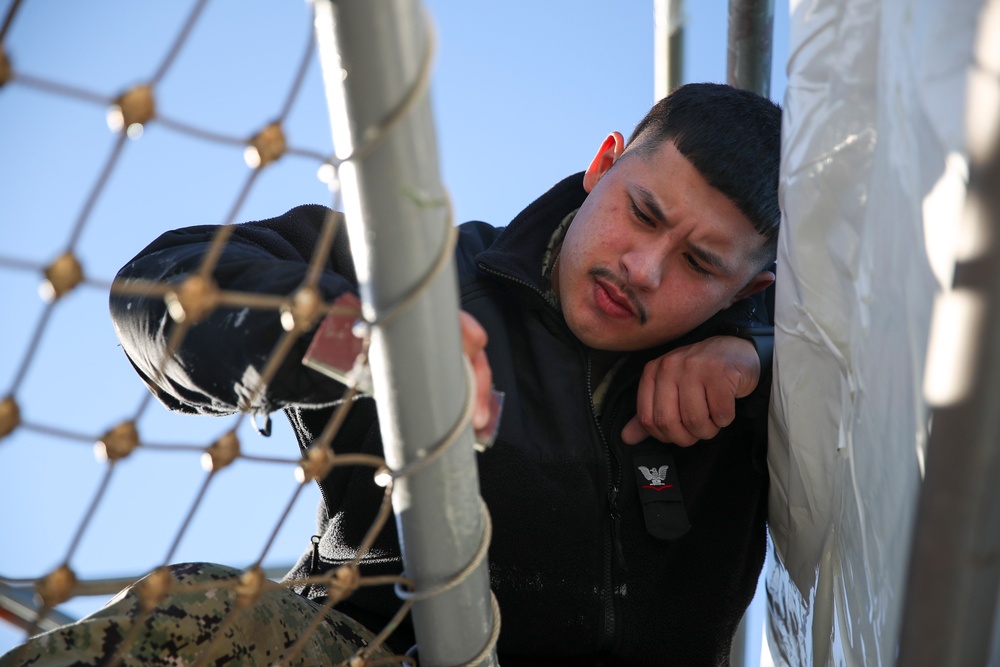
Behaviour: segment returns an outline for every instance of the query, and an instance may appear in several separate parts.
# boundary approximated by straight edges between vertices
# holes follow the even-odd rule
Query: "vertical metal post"
[[[376,320],[411,295],[442,253],[449,230],[449,210],[440,180],[430,103],[425,93],[409,100],[405,114],[395,114],[428,71],[432,36],[427,18],[416,0],[315,0],[316,30],[337,156],[351,159],[341,165],[339,174],[346,219],[366,317]],[[386,460],[395,470],[425,455],[449,432],[461,416],[466,394],[466,377],[462,359],[454,262],[449,256],[446,268],[388,323],[375,327],[369,356]],[[467,425],[459,441],[440,458],[414,476],[396,481],[393,499],[406,571],[418,591],[432,589],[450,580],[472,561],[484,535],[472,431]],[[487,644],[492,625],[488,571],[485,560],[460,584],[439,595],[415,604],[412,613],[422,665],[457,665],[474,659]],[[374,147],[359,158],[356,153],[374,140]],[[493,654],[479,664],[496,664]],[[397,118],[390,129],[385,128],[387,118]]]
[[[774,0],[729,0],[729,10],[727,51],[727,83],[735,87],[755,92],[765,97],[770,96],[770,77],[773,45]],[[731,658],[733,667],[740,667],[746,663],[747,633],[748,629],[745,615],[739,625],[733,640]]]
[[[969,78],[966,119],[970,162],[967,201],[959,237],[953,288],[936,303],[930,339],[926,388],[935,408],[915,526],[900,638],[899,665],[983,665],[989,662],[1000,575],[1000,426],[997,407],[1000,400],[1000,161],[1000,107],[997,92],[1000,87],[1000,0],[988,0],[981,15],[975,53],[977,63]],[[945,368],[948,373],[934,378],[934,368]]]
[[[733,86],[755,92],[769,98],[772,54],[774,9],[774,0],[730,0],[729,5],[727,71],[727,83]]]
[[[654,102],[663,99],[683,82],[683,52],[684,38],[683,15],[683,0],[654,0]]]

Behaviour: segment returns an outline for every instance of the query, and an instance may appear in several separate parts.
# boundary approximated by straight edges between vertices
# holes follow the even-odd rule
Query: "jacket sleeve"
[[[749,340],[755,346],[760,362],[760,377],[756,388],[750,395],[738,401],[738,411],[740,415],[756,419],[766,420],[769,405],[772,377],[773,347],[773,296],[774,284],[764,291],[753,295],[735,304],[730,308],[721,312],[707,323],[710,335],[732,335]]]
[[[183,412],[220,415],[241,412],[265,413],[287,406],[317,407],[335,402],[343,392],[342,385],[300,363],[314,332],[300,337],[266,390],[255,397],[259,378],[282,332],[279,313],[272,309],[220,306],[188,330],[178,351],[167,356],[168,341],[177,326],[168,313],[164,299],[158,295],[140,296],[113,289],[110,299],[111,316],[122,348],[146,385],[167,408]],[[301,285],[307,273],[309,260],[329,210],[320,205],[299,206],[276,218],[237,225],[214,270],[213,279],[221,290],[279,295],[290,295]],[[220,226],[206,225],[169,231],[158,238],[119,271],[115,285],[127,287],[139,281],[154,281],[177,285],[197,271]],[[318,286],[327,302],[348,291],[356,291],[356,281],[345,232],[341,224]]]

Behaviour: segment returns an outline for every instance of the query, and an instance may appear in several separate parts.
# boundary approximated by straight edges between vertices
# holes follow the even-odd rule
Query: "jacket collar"
[[[503,230],[492,245],[476,257],[477,264],[484,269],[529,287],[544,297],[550,287],[549,280],[543,274],[544,257],[553,234],[565,217],[580,207],[588,194],[583,187],[583,171],[562,180],[533,202],[514,218]]]

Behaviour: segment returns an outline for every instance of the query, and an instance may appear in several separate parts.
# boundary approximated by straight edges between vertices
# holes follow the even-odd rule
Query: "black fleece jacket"
[[[719,333],[767,324],[761,300],[745,300],[675,343],[632,355],[614,376],[600,416],[595,416],[587,350],[569,331],[559,311],[544,298],[542,255],[557,224],[585,199],[581,173],[561,181],[501,230],[479,221],[462,225],[456,255],[462,306],[482,323],[489,335],[488,353],[496,387],[507,395],[497,443],[479,457],[481,488],[495,525],[489,556],[491,584],[501,606],[503,626],[498,649],[502,664],[586,664],[715,665],[728,663],[731,637],[752,596],[764,560],[767,482],[764,458],[770,353],[762,351],[763,377],[755,394],[740,401],[737,420],[714,439],[683,448],[650,440],[630,448],[619,440],[622,427],[635,413],[635,395],[643,364],[673,347]],[[300,364],[309,337],[302,339],[264,395],[251,402],[254,383],[282,331],[275,312],[221,307],[192,329],[169,365],[159,366],[174,325],[160,299],[121,295],[111,297],[112,316],[125,352],[147,385],[166,406],[179,411],[213,414],[284,409],[304,450],[323,429],[343,387]],[[288,295],[300,284],[327,209],[304,205],[274,219],[238,225],[213,275],[224,289]],[[322,483],[318,551],[308,550],[288,577],[297,578],[351,559],[370,524],[383,494],[368,469],[337,468]],[[197,268],[217,227],[201,226],[165,233],[119,272],[119,278],[178,282]],[[333,445],[336,452],[382,452],[373,399],[359,398]],[[364,588],[339,607],[378,631],[400,604],[388,588]],[[345,235],[340,235],[322,276],[321,289],[328,300],[356,287]],[[363,575],[402,571],[394,522],[389,523],[362,566]],[[397,649],[404,651],[413,640],[408,622],[392,636]],[[297,588],[313,597],[323,590]]]

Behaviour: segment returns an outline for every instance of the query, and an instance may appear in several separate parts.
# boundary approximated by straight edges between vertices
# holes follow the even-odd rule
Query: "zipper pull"
[[[317,573],[319,562],[319,544],[322,537],[318,535],[311,536],[312,551],[309,568],[307,576],[312,577]],[[308,599],[313,589],[313,584],[308,582],[299,594],[303,597]]]
[[[258,415],[257,413],[252,413],[251,418],[255,430],[261,435],[265,437],[270,437],[271,433],[271,419],[270,414],[265,413],[263,426],[258,425],[257,419]]]
[[[313,535],[311,538],[311,542],[313,547],[309,571],[310,576],[315,575],[319,567],[319,547],[321,536],[317,535]]]

